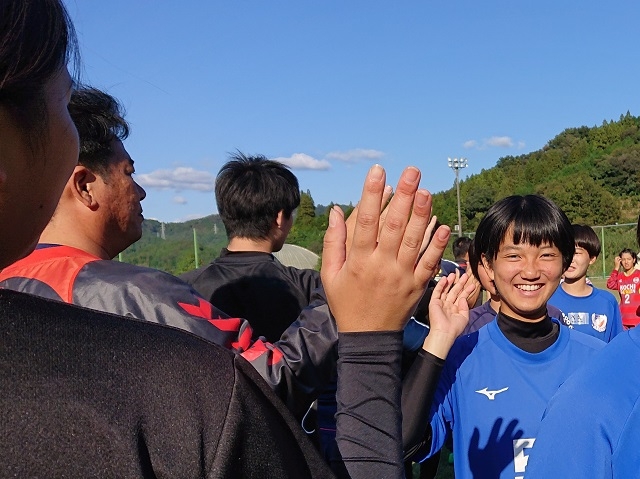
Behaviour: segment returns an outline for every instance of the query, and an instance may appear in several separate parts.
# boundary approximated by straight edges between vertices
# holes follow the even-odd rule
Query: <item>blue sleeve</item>
[[[612,477],[612,460],[611,445],[603,427],[597,427],[597,420],[595,416],[601,414],[600,409],[597,404],[585,405],[585,407],[576,407],[576,400],[584,401],[583,397],[572,397],[571,391],[565,388],[555,395],[549,404],[533,447],[529,455],[526,472],[526,479],[571,478],[596,478],[603,479]],[[609,405],[604,404],[605,409]]]
[[[405,327],[403,334],[403,346],[405,350],[412,351],[416,351],[421,348],[429,332],[429,327],[412,317]]]

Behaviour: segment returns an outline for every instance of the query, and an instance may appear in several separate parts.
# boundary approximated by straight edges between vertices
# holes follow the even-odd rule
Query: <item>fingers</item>
[[[414,167],[408,167],[403,172],[400,177],[395,193],[388,206],[384,224],[380,231],[379,240],[379,246],[382,252],[390,255],[397,256],[401,244],[405,238],[406,227],[409,221],[409,217],[414,207],[414,202],[420,179],[420,171]],[[424,209],[424,206],[427,202],[426,196],[423,192],[420,196],[421,206],[417,209]],[[417,251],[421,243],[422,235],[420,239],[414,247]]]
[[[426,277],[426,281],[435,275],[439,268],[441,258],[447,246],[450,235],[450,231],[449,227],[445,225],[441,225],[436,231],[416,267],[415,272],[416,279],[421,281]]]
[[[346,244],[347,230],[342,209],[336,205],[330,210],[328,227],[324,237],[322,261],[321,274],[322,280],[324,284],[329,284],[343,266],[346,260]]]
[[[384,190],[382,199],[380,220],[379,227],[379,233],[383,226],[385,221],[386,217],[388,211],[389,201],[393,193],[393,189],[390,185],[386,185]]]
[[[466,305],[466,298],[474,288],[473,284],[468,290],[466,287],[468,283],[468,275],[464,274],[461,277],[458,272],[454,273],[450,273],[447,277],[440,280],[434,289],[434,296],[437,289],[438,293],[437,297],[445,303],[460,306],[458,302],[461,298]],[[446,283],[440,288],[439,288],[442,282]]]
[[[405,234],[398,253],[398,261],[404,264],[414,266],[420,253],[420,250],[424,241],[426,231],[431,219],[431,212],[432,198],[429,192],[420,188],[416,193],[412,213],[405,231]]]
[[[419,256],[421,256],[425,251],[431,239],[437,220],[437,216],[432,216],[432,217],[426,229],[421,246]]]
[[[369,254],[376,248],[378,235],[378,229],[383,192],[385,188],[385,171],[381,166],[376,164],[368,172],[364,185],[360,202],[358,204],[357,213],[355,211],[351,214],[357,214],[354,228],[353,240],[350,253],[356,256]]]

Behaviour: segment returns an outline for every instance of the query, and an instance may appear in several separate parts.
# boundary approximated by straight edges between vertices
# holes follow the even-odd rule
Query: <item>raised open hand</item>
[[[347,230],[346,247],[346,254],[349,255],[356,225],[357,214],[359,209],[359,202],[354,208],[349,216],[345,221]],[[389,201],[393,193],[393,189],[390,185],[386,185],[383,191],[382,199],[380,207],[381,211],[380,215],[380,219],[378,227],[378,235],[380,231],[384,224],[384,219],[386,216]]]
[[[475,281],[470,281],[467,273],[461,276],[451,273],[446,278],[442,278],[437,284],[433,291],[429,305],[430,332],[425,340],[423,348],[438,357],[445,359],[448,352],[456,338],[460,335],[468,323],[469,317],[469,309],[467,297],[475,291],[476,285]]]
[[[330,213],[329,226],[325,235],[322,270],[322,279],[329,305],[338,325],[339,330],[344,332],[353,331],[401,330],[438,266],[450,235],[448,227],[442,226],[437,230],[422,257],[418,261],[420,251],[431,216],[431,194],[423,189],[419,189],[420,171],[413,167],[406,168],[400,178],[395,193],[388,206],[382,227],[380,227],[381,207],[386,177],[382,166],[374,165],[367,175],[358,208],[351,246],[347,255],[346,245],[347,231],[342,211],[336,207]]]

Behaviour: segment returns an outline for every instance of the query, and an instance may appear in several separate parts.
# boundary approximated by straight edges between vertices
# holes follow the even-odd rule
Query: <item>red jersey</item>
[[[616,270],[613,271],[607,281],[607,288],[614,290],[618,290],[620,295],[620,308],[622,317],[622,321],[624,328],[635,327],[640,322],[640,318],[637,313],[640,303],[640,271],[634,269],[630,276]]]

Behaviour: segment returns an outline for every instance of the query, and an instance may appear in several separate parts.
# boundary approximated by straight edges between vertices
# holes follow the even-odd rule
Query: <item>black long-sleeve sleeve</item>
[[[445,361],[421,349],[403,381],[402,388],[402,414],[403,418],[402,427],[403,446],[405,459],[409,458],[421,447],[430,441],[429,413],[437,387],[442,369]]]
[[[395,478],[403,478],[404,473],[401,446],[401,412],[400,407],[402,332],[373,332],[369,333],[339,333],[338,351],[339,349],[337,402],[338,408],[336,416],[338,428],[337,441],[345,470],[342,474],[351,479],[370,479],[374,477]]]

